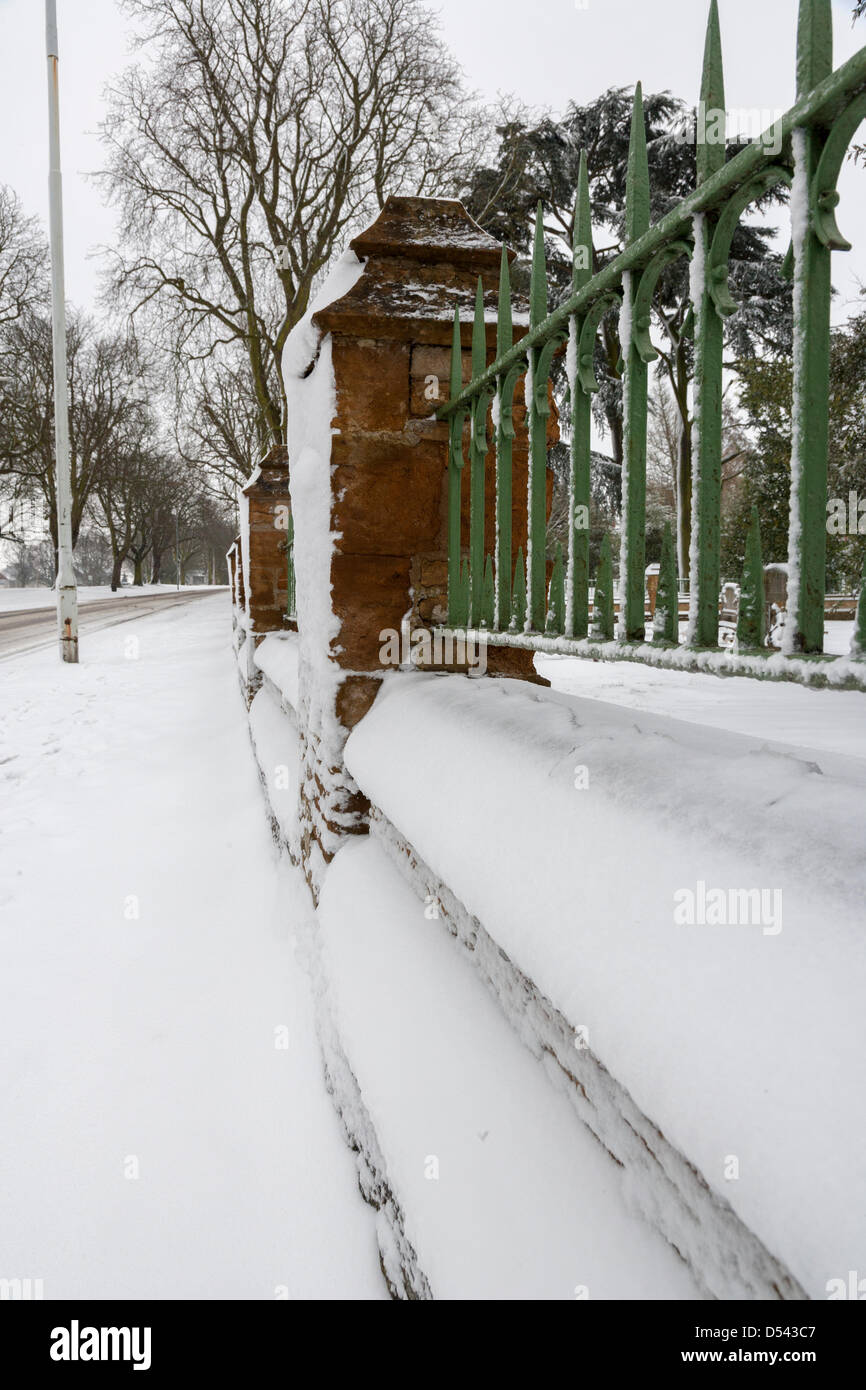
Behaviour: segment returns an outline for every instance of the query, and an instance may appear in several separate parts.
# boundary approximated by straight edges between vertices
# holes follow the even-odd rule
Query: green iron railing
[[[294,622],[297,618],[296,603],[296,579],[294,557],[294,522],[291,513],[287,521],[285,546],[287,557],[287,590],[286,617]]]
[[[835,222],[836,184],[850,143],[866,112],[866,47],[833,72],[831,0],[800,0],[796,105],[728,163],[723,142],[697,144],[696,190],[658,223],[650,227],[650,186],[641,86],[636,88],[627,174],[625,250],[594,276],[587,159],[581,159],[574,215],[572,294],[548,315],[544,231],[539,204],[531,269],[529,333],[514,345],[508,260],[503,248],[498,309],[497,358],[488,368],[482,287],[479,279],[472,338],[472,380],[463,387],[459,310],[455,314],[449,401],[437,413],[450,424],[448,626],[483,631],[490,642],[599,655],[599,640],[614,639],[613,577],[609,543],[602,549],[591,630],[589,556],[591,416],[596,335],[607,311],[619,307],[624,427],[619,619],[616,651],[604,649],[604,656],[681,665],[717,670],[705,656],[719,652],[723,350],[724,319],[738,311],[727,284],[731,238],[745,210],[779,182],[792,186],[794,309],[795,336],[788,609],[784,640],[787,670],[774,663],[771,675],[812,680],[799,657],[821,658],[824,630],[831,280],[831,252],[850,248]],[[648,365],[658,357],[650,338],[652,298],[662,269],[681,256],[690,259],[695,338],[693,476],[688,629],[685,646],[678,651],[677,578],[673,547],[664,543],[651,652],[645,642],[645,555]],[[567,553],[558,552],[548,584],[546,553],[547,420],[552,359],[565,348],[571,408],[571,445]],[[730,665],[732,673],[759,674],[764,612],[759,528],[754,516],[743,584],[738,642],[758,659]],[[512,552],[512,464],[514,391],[524,376],[529,444],[526,556]],[[707,112],[724,112],[724,84],[717,0],[711,1],[700,98]],[[491,403],[496,459],[494,555],[485,551],[485,464]],[[469,555],[460,548],[466,418],[469,422]]]

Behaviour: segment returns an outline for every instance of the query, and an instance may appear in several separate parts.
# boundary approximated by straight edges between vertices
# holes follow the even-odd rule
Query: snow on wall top
[[[299,703],[298,687],[299,671],[299,641],[297,633],[269,633],[255,650],[253,660],[258,669],[267,675],[277,689],[297,712]]]
[[[283,351],[282,366],[284,381],[301,378],[305,375],[316,354],[322,330],[313,323],[313,315],[347,294],[363,273],[365,263],[350,249],[336,261],[317,295],[312,299],[304,316],[294,327],[289,334]]]
[[[345,295],[315,312],[315,326],[324,331],[377,340],[392,339],[422,343],[450,344],[455,308],[460,314],[467,347],[470,341],[478,276],[485,286],[488,346],[495,347],[499,272],[502,247],[473,221],[459,201],[419,198],[390,198],[374,224],[352,240],[350,249],[366,260],[366,273]],[[520,304],[515,306],[515,336],[522,336],[530,320]]]
[[[651,1119],[813,1297],[826,1297],[826,1282],[855,1267],[866,1244],[866,1099],[862,1018],[866,965],[862,912],[866,881],[861,811],[866,767],[766,747],[760,740],[516,685],[419,674],[387,680],[377,702],[348,740],[345,763],[363,791],[574,1027],[586,1026],[593,1051]],[[760,887],[767,892],[767,922],[719,923],[700,908],[710,890],[740,894]],[[683,890],[693,895],[693,925],[674,916]],[[726,1181],[725,1161],[736,1154],[740,1177]]]
[[[349,244],[360,257],[383,256],[417,257],[426,261],[440,259],[455,264],[470,264],[480,270],[484,268],[499,269],[501,255],[501,245],[477,224],[458,200],[390,196],[374,223]],[[515,252],[508,251],[509,259],[514,259]]]

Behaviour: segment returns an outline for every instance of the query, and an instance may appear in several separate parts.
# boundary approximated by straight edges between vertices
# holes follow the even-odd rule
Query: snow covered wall
[[[416,864],[415,887],[424,896],[441,891],[491,939],[494,964],[512,975],[495,989],[514,1004],[529,983],[561,1029],[564,1024],[607,1075],[620,1098],[600,1103],[599,1137],[616,1153],[616,1129],[629,1105],[650,1121],[666,1147],[658,1160],[674,1184],[637,1182],[636,1200],[720,1297],[824,1296],[828,1281],[859,1265],[866,1240],[866,1181],[862,1161],[866,1124],[862,1005],[866,980],[862,911],[866,881],[862,825],[863,770],[829,754],[818,764],[795,751],[769,750],[755,739],[530,689],[520,684],[416,674],[392,677],[346,746],[346,765],[374,806],[380,838]],[[533,1023],[524,1001],[514,1015],[534,1044],[557,1051]],[[689,1164],[697,1170],[705,1199],[681,1186]],[[687,1211],[703,1211],[689,1250]]]

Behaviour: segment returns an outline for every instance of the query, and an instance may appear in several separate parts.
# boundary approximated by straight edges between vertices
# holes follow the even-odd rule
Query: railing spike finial
[[[486,335],[483,282],[479,275],[477,284],[476,299],[472,339],[472,378],[474,379],[483,375],[486,368]]]
[[[697,184],[701,185],[724,165],[726,126],[724,76],[721,34],[717,0],[711,0],[706,34],[696,141]]]
[[[501,356],[513,347],[513,332],[509,262],[506,246],[502,250],[499,289],[497,335],[497,357]]]
[[[526,571],[523,548],[519,546],[513,579],[513,593],[512,616],[510,626],[510,630],[521,634],[525,629],[527,602],[526,593]]]
[[[450,376],[450,395],[452,400],[459,395],[462,389],[462,360],[461,333],[459,307],[455,307],[454,314]]]
[[[573,222],[573,291],[577,292],[593,277],[593,262],[592,220],[588,168],[586,152],[582,150],[580,158]]]
[[[833,72],[832,0],[800,0],[797,46],[797,95],[801,96],[809,92]]]
[[[543,209],[541,199],[537,205],[530,287],[530,324],[533,328],[547,317],[547,281],[544,236]]]
[[[625,231],[627,244],[636,241],[650,228],[650,191],[645,119],[642,89],[642,84],[638,82],[635,90],[631,126],[626,185],[626,222]]]

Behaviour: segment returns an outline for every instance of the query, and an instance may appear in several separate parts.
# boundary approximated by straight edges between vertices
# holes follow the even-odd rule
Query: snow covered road
[[[0,660],[6,660],[23,652],[51,646],[56,641],[57,619],[53,591],[33,588],[29,590],[0,590]],[[130,618],[200,599],[213,594],[214,590],[196,586],[189,586],[178,591],[168,586],[147,586],[141,591],[118,590],[115,594],[85,589],[79,590],[79,627],[82,635],[126,621]]]
[[[353,1161],[324,1088],[308,982],[292,948],[310,913],[293,870],[280,861],[270,838],[228,636],[228,595],[222,595],[90,634],[79,667],[62,667],[52,648],[3,663],[0,673],[0,1277],[43,1279],[45,1297],[162,1298],[387,1297],[378,1266],[373,1214],[360,1198]]]

